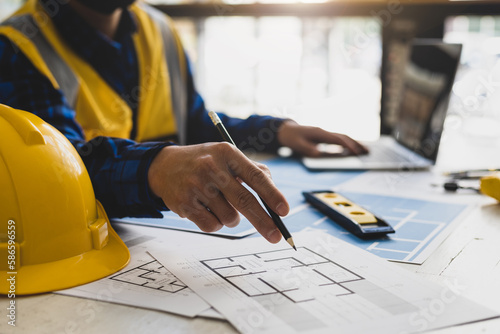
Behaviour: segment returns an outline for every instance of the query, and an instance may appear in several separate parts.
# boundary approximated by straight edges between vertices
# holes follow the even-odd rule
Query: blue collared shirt
[[[106,137],[98,137],[86,142],[82,129],[75,119],[75,111],[71,108],[60,90],[55,89],[47,78],[38,71],[23,53],[18,51],[6,37],[0,36],[0,103],[34,113],[61,131],[77,149],[89,173],[97,199],[102,203],[109,217],[162,217],[160,212],[167,209],[162,200],[154,195],[149,188],[147,175],[150,164],[159,151],[174,142],[158,142],[138,143],[133,141],[136,131],[134,126],[130,135],[131,140]],[[60,9],[52,18],[57,29],[69,47],[90,64],[101,76],[130,106],[136,120],[138,100],[134,100],[133,90],[139,85],[138,63],[132,37],[138,28],[129,10],[123,12],[116,35],[112,40],[91,27],[68,5],[61,5]],[[275,151],[279,146],[275,130],[281,123],[280,119],[264,116],[252,116],[245,120],[233,118],[220,114],[222,120],[240,147],[263,151]],[[195,89],[191,69],[188,65],[188,145],[211,141],[220,141],[220,136],[210,120],[202,98]],[[256,143],[257,131],[266,129],[260,142]]]

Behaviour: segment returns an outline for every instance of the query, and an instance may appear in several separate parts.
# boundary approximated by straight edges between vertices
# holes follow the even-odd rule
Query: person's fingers
[[[286,121],[282,125],[278,134],[278,138],[281,144],[289,147],[294,151],[302,155],[313,157],[324,156],[324,152],[315,146],[320,143],[341,145],[345,149],[345,153],[351,152],[350,153],[358,155],[368,153],[368,150],[361,144],[346,135],[329,132],[319,127],[307,126],[302,126],[290,121]],[[347,155],[342,153],[341,153],[336,155]],[[325,154],[328,156],[331,154]]]
[[[368,150],[365,146],[349,137],[345,135],[339,134],[337,134],[338,138],[343,142],[343,146],[347,148],[352,152],[358,155],[363,154],[367,154]],[[334,135],[336,134],[331,134]]]
[[[168,207],[174,212],[196,223],[201,230],[208,232],[219,230],[224,224],[231,226],[236,225],[239,219],[236,210],[240,211],[269,242],[276,243],[281,239],[281,235],[271,218],[258,201],[253,191],[259,195],[271,209],[281,215],[286,215],[290,209],[284,196],[275,186],[270,177],[266,167],[255,164],[234,146],[226,143],[208,143],[193,146],[164,148],[155,158],[148,172],[148,181],[155,195],[160,196]],[[252,192],[246,189],[240,182],[245,182]]]
[[[187,213],[186,218],[190,220],[196,224],[202,231],[207,232],[215,232],[221,229],[223,225],[213,213],[208,210],[206,206],[199,202],[193,205]]]
[[[274,233],[277,228],[268,213],[263,208],[255,196],[235,179],[233,181],[221,190],[224,196],[231,205],[245,216],[249,220],[259,233],[272,243],[276,243],[281,239],[281,235]]]
[[[252,161],[254,164],[256,166],[264,172],[267,176],[271,178],[271,173],[268,167],[264,164],[254,161]]]
[[[308,135],[309,139],[315,142],[319,143],[323,143],[338,144],[343,146],[355,154],[364,154],[368,153],[368,149],[358,142],[354,140],[348,136],[341,134],[329,132],[320,128],[312,128],[313,131]]]
[[[247,158],[243,153],[233,146],[231,145],[225,147],[225,158],[227,162],[227,165],[235,178],[243,181],[263,199],[269,207],[281,216],[285,216],[289,211],[289,205],[284,196],[276,187],[268,175],[267,167],[263,169],[257,167],[254,162]],[[228,198],[224,191],[224,195]]]
[[[282,193],[277,189],[272,180],[265,171],[255,166],[250,160],[243,156],[240,160],[240,165],[236,175],[258,194],[267,205],[281,216],[285,216],[289,211],[289,206],[286,199]]]
[[[322,152],[318,149],[316,142],[310,141],[306,139],[301,138],[296,141],[293,150],[301,155],[305,156],[314,157],[318,157],[322,156]]]
[[[211,211],[218,219],[221,224],[230,227],[234,227],[238,225],[240,221],[240,216],[233,206],[229,204],[225,197],[220,193],[215,197],[211,199],[206,204]]]

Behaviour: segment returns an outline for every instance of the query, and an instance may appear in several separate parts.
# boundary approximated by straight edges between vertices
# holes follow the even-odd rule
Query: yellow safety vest
[[[123,138],[130,138],[132,127],[132,111],[123,98],[114,91],[87,62],[74,53],[60,36],[50,18],[58,9],[49,12],[44,10],[38,0],[28,0],[24,6],[0,26],[0,35],[6,36],[22,51],[39,71],[48,78],[54,87],[61,90],[70,105],[76,112],[76,120],[82,127],[87,141],[99,135]],[[136,129],[136,141],[154,140],[177,134],[181,143],[185,143],[187,110],[186,64],[182,46],[179,39],[172,26],[172,22],[166,15],[143,3],[131,5],[130,9],[137,22],[138,30],[133,36],[139,67],[139,84],[137,88],[139,102]]]

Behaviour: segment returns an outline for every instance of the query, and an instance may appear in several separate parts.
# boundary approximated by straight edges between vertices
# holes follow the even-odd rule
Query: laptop
[[[329,169],[340,170],[377,170],[426,169],[435,164],[451,91],[458,66],[462,48],[461,44],[446,43],[440,40],[417,39],[412,42],[408,60],[404,67],[399,109],[391,135],[382,135],[377,141],[364,143],[370,150],[369,154],[361,156],[345,156],[314,158],[304,158],[303,163],[308,169],[323,170]]]

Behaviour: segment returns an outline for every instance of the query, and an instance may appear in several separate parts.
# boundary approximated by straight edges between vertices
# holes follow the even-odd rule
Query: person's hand
[[[198,145],[182,146],[169,146],[162,149],[154,159],[148,172],[148,180],[150,188],[154,194],[162,198],[166,206],[175,213],[194,222],[202,231],[209,232],[217,231],[225,225],[231,228],[239,224],[239,215],[237,211],[241,212],[268,241],[276,244],[281,238],[281,234],[268,214],[262,207],[255,196],[242,185],[241,180],[251,187],[275,212],[284,217],[289,211],[289,206],[284,196],[275,186],[271,179],[269,171],[265,165],[253,162],[231,144],[225,143],[207,143]]]
[[[349,154],[359,155],[368,153],[368,149],[361,144],[346,135],[329,132],[317,127],[305,126],[300,125],[293,121],[287,119],[280,127],[278,133],[278,139],[281,145],[291,148],[295,152],[303,156],[316,157],[324,156],[326,154],[318,148],[318,144],[323,143],[340,145],[346,149],[347,149]]]

